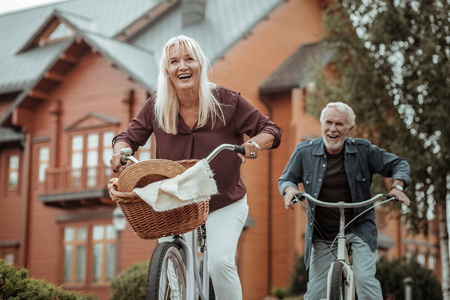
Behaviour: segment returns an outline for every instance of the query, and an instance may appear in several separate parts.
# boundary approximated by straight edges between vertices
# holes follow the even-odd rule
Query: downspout
[[[273,174],[272,166],[272,162],[273,158],[272,151],[268,151],[268,156],[269,154],[268,161],[268,293],[266,294],[271,295],[272,277],[272,205],[271,201],[272,195],[272,172]],[[273,111],[271,106],[269,96],[263,95],[259,91],[260,98],[262,103],[264,104],[268,111],[268,116],[272,121],[272,115]]]
[[[22,169],[23,173],[22,174],[22,185],[21,190],[23,207],[22,205],[21,228],[21,239],[20,243],[19,264],[27,268],[28,262],[28,255],[29,215],[29,204],[30,176],[32,167],[30,163],[31,143],[31,135],[29,132],[25,132],[25,138],[23,141],[24,152]]]

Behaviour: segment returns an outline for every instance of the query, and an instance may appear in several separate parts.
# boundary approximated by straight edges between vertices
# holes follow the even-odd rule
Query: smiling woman
[[[209,63],[198,43],[187,36],[179,36],[170,39],[163,48],[158,79],[158,88],[130,124],[127,130],[114,138],[113,143],[115,153],[111,160],[111,165],[114,170],[121,171],[131,163],[122,166],[120,162],[120,149],[131,147],[135,151],[146,142],[151,134],[155,135],[157,147],[156,157],[173,160],[200,159],[207,157],[220,144],[233,144],[242,145],[245,149],[245,155],[231,153],[221,153],[221,159],[211,161],[210,166],[217,184],[218,194],[212,196],[209,204],[210,210],[206,224],[208,239],[208,269],[214,288],[217,299],[242,299],[242,292],[235,262],[237,244],[248,214],[246,187],[240,176],[240,166],[248,159],[257,159],[260,151],[279,147],[282,130],[248,102],[237,92],[225,87],[214,84],[208,80]],[[244,135],[248,135],[252,139],[244,143]]]

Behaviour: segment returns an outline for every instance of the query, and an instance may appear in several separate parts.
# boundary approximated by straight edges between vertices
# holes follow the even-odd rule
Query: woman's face
[[[177,52],[177,46],[173,45],[169,49],[169,57],[168,68],[167,72],[177,91],[178,92],[185,92],[191,90],[198,90],[199,86],[200,72],[200,63],[191,56],[186,49],[184,45],[180,45]]]

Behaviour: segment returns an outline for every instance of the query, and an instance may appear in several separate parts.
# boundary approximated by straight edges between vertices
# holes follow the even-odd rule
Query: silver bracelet
[[[255,144],[258,148],[260,148],[259,144],[255,141],[251,139],[247,141],[247,143],[251,143]]]

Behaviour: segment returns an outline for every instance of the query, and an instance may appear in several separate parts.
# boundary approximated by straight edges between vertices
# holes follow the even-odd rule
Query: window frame
[[[4,186],[3,190],[5,195],[8,194],[20,193],[20,188],[22,180],[22,159],[23,159],[21,151],[17,150],[5,150],[3,153],[4,160],[3,163],[4,163],[3,168],[4,172],[1,172],[5,175],[4,176],[2,180],[2,185]],[[14,157],[12,156],[17,156],[18,158],[17,177],[17,183],[16,185],[12,187],[9,183],[10,165],[11,157]],[[2,177],[1,175],[0,178]]]
[[[33,180],[34,183],[41,186],[44,185],[47,179],[47,171],[50,167],[50,158],[52,154],[51,153],[50,144],[48,143],[40,143],[35,145],[35,157],[34,161],[36,161],[34,175],[35,180]],[[40,156],[42,148],[47,148],[48,150],[48,160],[46,161],[41,161],[41,156]],[[42,181],[40,179],[40,168],[42,164],[47,163],[47,167],[44,172],[44,177]]]
[[[106,239],[107,226],[113,226],[112,220],[98,220],[94,221],[73,222],[61,224],[60,261],[60,276],[59,280],[64,287],[77,288],[106,287],[110,285],[112,280],[117,273],[116,266],[117,257],[118,243],[118,235],[115,231],[114,238]],[[65,245],[80,245],[82,244],[86,245],[85,270],[85,275],[84,279],[81,283],[76,282],[76,271],[77,261],[76,252],[72,250],[71,265],[72,269],[70,281],[66,282],[64,277],[65,271]],[[101,274],[100,281],[96,282],[94,280],[94,246],[97,242],[93,238],[93,230],[95,226],[102,226],[104,231],[105,239],[102,239],[103,250],[102,255]],[[68,228],[74,228],[74,235],[76,236],[78,228],[86,228],[86,243],[68,242],[65,241],[65,230]],[[106,245],[109,243],[114,244],[114,254],[113,261],[107,261]],[[106,269],[108,265],[113,265],[113,274],[112,276],[108,281]]]

